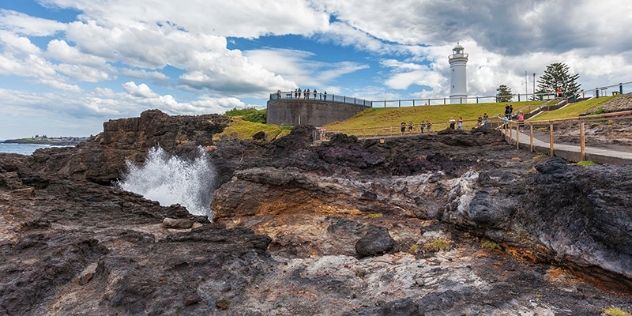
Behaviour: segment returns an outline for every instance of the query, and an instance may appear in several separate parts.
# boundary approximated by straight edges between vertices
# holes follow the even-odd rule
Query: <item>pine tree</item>
[[[580,74],[569,75],[569,66],[563,63],[554,63],[549,65],[542,76],[538,79],[538,89],[547,93],[555,93],[559,87],[568,99],[569,98],[577,94],[581,85],[577,83]]]
[[[497,102],[507,102],[511,101],[512,97],[512,93],[510,88],[505,85],[501,85],[495,90],[498,92],[496,96]]]

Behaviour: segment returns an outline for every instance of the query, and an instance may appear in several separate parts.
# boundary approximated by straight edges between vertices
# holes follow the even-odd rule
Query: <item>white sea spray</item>
[[[139,194],[150,200],[158,201],[162,206],[168,206],[174,204],[179,204],[185,207],[193,215],[206,215],[212,220],[212,211],[210,207],[216,174],[215,169],[203,148],[200,147],[199,156],[191,161],[175,156],[171,156],[158,146],[149,150],[147,161],[142,165],[138,166],[127,160],[128,171],[117,184],[121,189]]]

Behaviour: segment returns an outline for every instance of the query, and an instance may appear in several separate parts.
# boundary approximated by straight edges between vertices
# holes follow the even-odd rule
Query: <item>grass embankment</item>
[[[433,124],[432,129],[434,131],[442,130],[446,128],[451,117],[455,119],[462,117],[464,121],[463,129],[468,130],[476,126],[478,116],[487,113],[491,120],[495,116],[504,114],[504,109],[507,104],[512,104],[515,112],[521,109],[527,112],[540,106],[546,103],[546,101],[531,101],[525,102],[486,103],[472,104],[457,104],[424,106],[393,108],[374,108],[368,109],[345,121],[332,123],[325,126],[329,131],[349,131],[349,134],[362,134],[362,129],[369,129],[379,127],[392,127],[397,129],[403,120],[407,124],[412,121],[418,131],[420,121],[429,121]],[[349,130],[356,130],[355,133]]]
[[[213,140],[228,139],[250,139],[257,133],[261,131],[265,132],[266,136],[266,140],[272,140],[289,134],[292,128],[291,126],[282,126],[270,124],[265,124],[247,121],[240,117],[234,117],[232,122],[222,133],[213,135]]]
[[[570,104],[563,108],[556,110],[542,113],[530,119],[530,121],[553,120],[557,119],[570,118],[574,118],[579,116],[580,114],[590,110],[604,103],[613,99],[615,97],[609,96],[604,97],[595,98],[588,100]]]

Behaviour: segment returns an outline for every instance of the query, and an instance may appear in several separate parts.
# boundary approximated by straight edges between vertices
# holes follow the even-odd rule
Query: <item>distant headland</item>
[[[45,135],[41,136],[37,135],[36,136],[27,138],[5,140],[0,142],[6,143],[27,144],[39,144],[52,145],[67,146],[76,145],[88,139],[88,137],[48,137]]]

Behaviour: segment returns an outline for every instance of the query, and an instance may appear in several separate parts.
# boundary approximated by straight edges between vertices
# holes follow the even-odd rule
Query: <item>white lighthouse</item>
[[[453,104],[467,103],[466,67],[466,64],[468,60],[468,54],[464,54],[464,48],[458,44],[453,49],[453,53],[448,56],[451,70],[451,74],[450,103]]]

